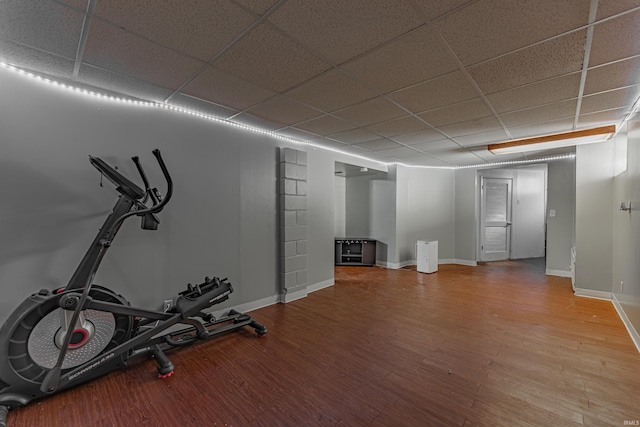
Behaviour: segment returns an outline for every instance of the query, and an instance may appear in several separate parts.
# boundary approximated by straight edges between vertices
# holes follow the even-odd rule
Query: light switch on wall
[[[549,211],[549,217],[555,217],[556,215],[556,210],[552,210],[554,209],[550,210]]]

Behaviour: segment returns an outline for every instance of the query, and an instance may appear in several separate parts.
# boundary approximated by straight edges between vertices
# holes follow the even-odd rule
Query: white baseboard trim
[[[618,300],[614,293],[612,296],[612,300],[614,307],[628,332],[638,351],[640,352],[640,335],[631,322],[628,318],[624,310]]]
[[[308,293],[308,291],[307,287],[304,287],[296,291],[290,292],[285,292],[281,293],[280,297],[278,302],[287,303],[292,302],[299,299],[307,297]]]
[[[307,297],[309,293],[317,291],[334,285],[334,279],[329,279],[324,281],[302,287],[296,291],[290,292],[282,293],[276,302],[288,303],[299,299]]]
[[[469,260],[454,259],[440,259],[438,263],[439,264],[452,264],[469,266],[476,267],[478,262]]]
[[[334,285],[334,279],[328,279],[330,280],[325,280],[325,281],[310,285],[307,288],[308,292],[314,292]]]
[[[410,260],[399,263],[390,263],[386,262],[378,261],[376,265],[386,268],[393,269],[400,269],[408,266],[412,266],[417,265],[417,260]],[[476,267],[478,262],[469,260],[449,259],[438,259],[438,265],[445,264],[453,264],[471,266]]]
[[[571,271],[560,270],[546,269],[545,274],[548,275],[554,276],[565,277],[569,278],[573,276],[572,275]]]
[[[591,298],[606,300],[611,301],[612,299],[612,293],[610,292],[601,291],[586,289],[579,288],[575,288],[574,293],[577,296]]]
[[[404,261],[400,263],[393,263],[382,261],[377,261],[376,264],[378,266],[390,269],[399,269],[403,268],[407,266],[416,265],[416,260],[411,260],[407,261]]]

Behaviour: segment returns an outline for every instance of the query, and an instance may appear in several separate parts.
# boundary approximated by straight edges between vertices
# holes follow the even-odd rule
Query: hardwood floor
[[[8,427],[31,426],[478,426],[620,426],[640,420],[640,356],[610,302],[573,296],[569,279],[544,275],[544,266],[535,263],[511,261],[490,263],[473,267],[441,264],[437,273],[427,275],[411,269],[391,270],[375,267],[336,267],[335,286],[312,293],[307,298],[254,311],[252,315],[269,329],[267,336],[258,339],[250,329],[168,353],[177,370],[171,378],[156,380],[154,361],[142,361],[110,375],[11,412],[8,417]]]

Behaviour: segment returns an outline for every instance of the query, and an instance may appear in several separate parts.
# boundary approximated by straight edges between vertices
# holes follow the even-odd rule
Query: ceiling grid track
[[[89,33],[90,26],[95,10],[97,0],[88,0],[87,8],[85,14],[83,21],[80,38],[78,45],[73,71],[73,79],[77,79],[82,62],[85,49]]]
[[[589,18],[588,19],[589,25],[587,29],[587,34],[585,42],[584,57],[582,69],[579,89],[578,93],[576,109],[573,126],[574,130],[578,129],[578,125],[582,103],[582,99],[583,97],[589,63],[594,30],[594,25],[597,14],[598,0],[590,0]]]

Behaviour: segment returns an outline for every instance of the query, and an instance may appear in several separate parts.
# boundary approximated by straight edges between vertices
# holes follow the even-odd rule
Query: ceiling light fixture
[[[576,131],[554,134],[545,136],[514,140],[501,143],[491,144],[487,146],[488,151],[498,155],[503,154],[508,154],[551,149],[606,141],[612,137],[616,131],[616,125],[609,125],[600,127]]]

